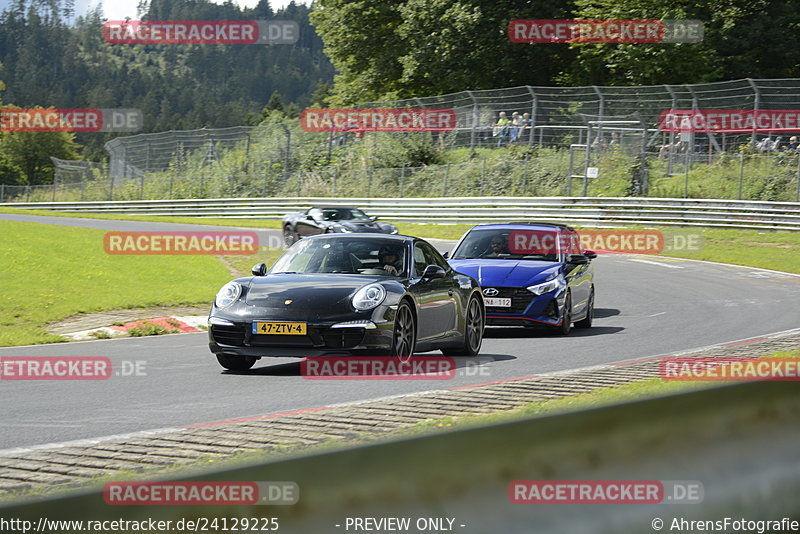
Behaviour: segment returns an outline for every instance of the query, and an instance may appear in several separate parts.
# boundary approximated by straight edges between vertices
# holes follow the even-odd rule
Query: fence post
[[[685,175],[684,194],[684,198],[688,198],[689,180],[689,171],[691,163],[689,150],[687,149],[685,157]]]
[[[592,127],[590,122],[587,128],[587,138],[586,151],[584,172],[583,183],[583,195],[584,197],[588,196],[588,170],[591,164],[591,151]],[[602,125],[597,134],[597,139],[602,133]]]
[[[4,201],[5,191],[5,184],[0,184],[0,203],[3,203]]]
[[[405,173],[406,165],[407,164],[403,163],[401,169],[400,184],[400,189],[399,193],[401,198],[403,198]]]
[[[30,192],[31,186],[26,186],[26,202],[30,202]]]
[[[170,173],[169,186],[169,197],[168,197],[171,201],[173,194],[173,175],[174,174]]]
[[[488,157],[484,156],[482,164],[481,185],[481,194],[483,197],[485,184],[486,174],[486,162],[487,158]]]
[[[337,182],[339,171],[339,167],[335,167],[334,169],[333,182],[333,194],[336,195],[337,187]]]
[[[296,173],[297,177],[297,185],[296,196],[299,197],[301,196],[302,175],[302,171],[299,171]]]
[[[450,170],[450,163],[446,164],[444,180],[443,189],[443,197],[447,197],[447,188]]]
[[[534,134],[534,128],[536,124],[536,120],[538,100],[534,90],[531,86],[527,86],[527,87],[532,97],[531,113],[530,122],[527,126],[529,127],[528,134],[529,147],[533,146]]]
[[[754,93],[754,97],[753,110],[754,112],[760,109],[761,94],[757,86],[754,81],[750,78],[745,78],[750,85]],[[754,147],[756,143],[756,133],[755,128],[751,134],[751,143]]]
[[[112,201],[113,201],[114,180],[114,179],[112,176],[109,181],[109,200]]]
[[[738,193],[737,199],[740,200],[742,199],[743,182],[744,166],[744,154],[740,152],[740,170],[739,174]]]
[[[572,183],[574,171],[574,146],[570,146],[569,151],[568,177],[567,184],[567,191],[566,195],[571,197],[572,193]]]
[[[367,171],[368,178],[367,191],[367,197],[371,199],[371,197],[372,175],[374,170],[374,166],[370,166]]]
[[[523,182],[522,192],[525,193],[527,189],[527,179],[529,171],[529,156],[530,155],[526,154],[524,159]]]
[[[472,111],[472,117],[470,133],[470,151],[471,157],[474,157],[475,151],[476,126],[478,119],[479,115],[479,111],[477,101],[470,90],[465,91],[472,101],[473,102]]]

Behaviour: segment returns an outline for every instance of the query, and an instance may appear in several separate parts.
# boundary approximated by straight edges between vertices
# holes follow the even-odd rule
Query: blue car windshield
[[[273,274],[312,274],[321,273],[356,274],[386,276],[407,276],[405,267],[406,261],[406,246],[401,242],[379,238],[371,239],[342,236],[322,239],[309,239],[298,241],[281,256],[269,272]]]
[[[558,234],[552,231],[546,232],[538,231],[519,231],[519,235],[528,238],[520,243],[520,238],[514,230],[486,229],[471,231],[462,241],[452,255],[451,259],[516,259],[546,261],[555,262],[559,261]]]

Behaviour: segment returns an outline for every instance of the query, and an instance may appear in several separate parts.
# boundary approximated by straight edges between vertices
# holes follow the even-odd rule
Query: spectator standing
[[[519,137],[522,125],[522,119],[521,115],[517,112],[513,112],[512,115],[510,130],[510,142],[516,142]]]
[[[510,121],[507,117],[506,112],[500,112],[499,117],[497,121],[493,127],[492,133],[493,137],[498,138],[498,142],[497,146],[502,146],[504,139],[508,136],[508,132]]]

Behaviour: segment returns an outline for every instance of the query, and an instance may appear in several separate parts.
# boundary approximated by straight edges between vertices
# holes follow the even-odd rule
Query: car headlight
[[[334,228],[337,232],[346,233],[352,233],[352,230],[342,225],[335,225]]]
[[[526,289],[536,295],[541,295],[565,287],[564,282],[562,278],[558,277],[546,282],[530,286],[529,285]]]
[[[393,225],[389,225],[390,233],[393,234],[398,234],[398,228]]]
[[[237,301],[241,294],[242,288],[240,284],[236,282],[229,282],[222,287],[217,294],[215,299],[215,303],[218,308],[227,308]]]
[[[372,284],[363,287],[358,290],[353,297],[352,302],[355,309],[359,311],[364,311],[372,309],[376,307],[382,303],[386,296],[386,290],[381,284]]]

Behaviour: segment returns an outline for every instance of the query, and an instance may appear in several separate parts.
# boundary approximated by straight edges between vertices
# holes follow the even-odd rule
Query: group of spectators
[[[762,153],[783,152],[793,152],[797,153],[800,152],[800,144],[797,136],[790,136],[788,144],[783,142],[783,138],[779,136],[773,140],[768,137],[766,137],[756,144],[757,151]]]
[[[492,136],[497,139],[497,146],[520,141],[528,141],[531,134],[532,120],[529,113],[525,113],[521,115],[517,112],[513,112],[510,120],[507,116],[506,112],[500,112],[498,120],[492,127]]]

